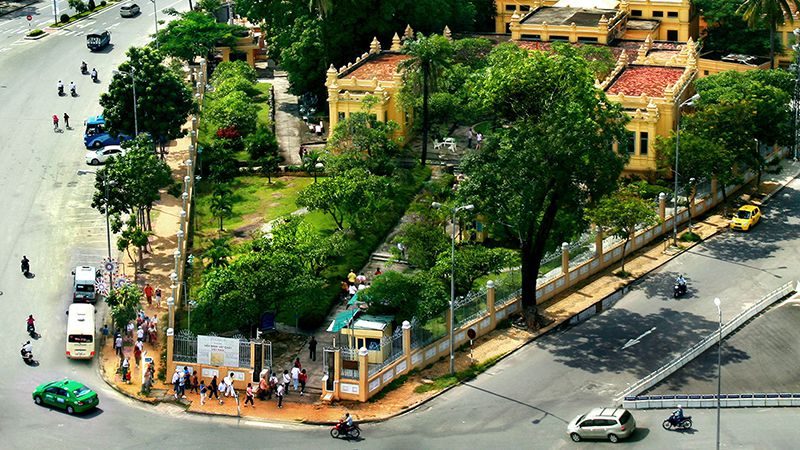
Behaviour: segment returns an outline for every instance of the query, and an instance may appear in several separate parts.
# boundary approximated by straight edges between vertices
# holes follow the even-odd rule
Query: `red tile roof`
[[[393,75],[397,72],[400,62],[409,58],[409,56],[404,54],[390,53],[385,54],[380,54],[376,56],[372,56],[365,61],[350,72],[339,77],[344,78],[353,78],[367,80],[374,78],[384,81],[389,81],[393,79]]]
[[[622,93],[627,96],[639,96],[643,94],[653,97],[660,97],[664,95],[664,91],[667,86],[675,84],[679,79],[685,70],[681,68],[642,66],[630,66],[625,69],[622,72],[607,90],[607,95],[615,95]]]

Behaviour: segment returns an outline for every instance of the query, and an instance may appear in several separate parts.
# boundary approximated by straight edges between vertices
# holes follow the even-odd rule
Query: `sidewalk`
[[[33,4],[39,2],[39,0],[15,0],[13,1],[8,1],[0,2],[0,17],[9,15],[9,18],[24,16],[35,12],[35,7],[28,8]]]
[[[233,398],[226,398],[221,405],[218,401],[209,401],[201,407],[198,394],[188,393],[180,403],[186,405],[188,412],[293,422],[316,423],[332,423],[349,411],[358,421],[384,420],[419,406],[444,391],[433,388],[425,392],[418,392],[421,386],[430,385],[434,379],[448,373],[449,365],[447,359],[443,359],[424,369],[406,376],[407,380],[375,401],[364,403],[341,402],[330,405],[321,404],[319,397],[322,347],[329,344],[329,338],[319,330],[315,334],[319,341],[316,363],[308,361],[307,346],[287,353],[287,357],[298,355],[310,374],[307,395],[302,397],[292,390],[284,399],[283,408],[278,409],[276,400],[262,401],[256,399],[254,407],[244,407],[243,385],[238,384],[240,408]],[[626,268],[633,276],[622,280],[612,273],[618,269],[618,264],[593,277],[579,287],[572,289],[541,305],[539,310],[554,322],[536,333],[511,327],[498,329],[476,340],[471,359],[469,352],[456,353],[456,369],[462,370],[477,362],[496,361],[520,348],[538,336],[551,330],[626,285],[645,275],[682,252],[668,246],[668,240],[662,240],[628,257]],[[149,270],[144,277],[153,287],[161,287],[167,297],[168,276],[174,264],[172,253],[176,245],[175,233],[179,224],[180,203],[165,194],[155,209],[154,222],[153,253],[146,255],[145,262]],[[140,371],[131,363],[133,383],[129,385],[120,382],[120,377],[115,372],[118,361],[109,342],[101,350],[101,367],[107,382],[125,394],[148,402],[175,401],[170,387],[157,381],[148,399],[137,395],[140,389]],[[765,174],[759,194],[751,197],[751,184],[729,199],[730,204],[765,201],[800,173],[800,163],[784,160],[781,165],[785,168],[778,174]],[[729,223],[720,206],[710,214],[693,220],[693,231],[705,240],[727,229]],[[177,168],[186,155],[188,143],[182,141],[170,147],[168,161],[173,168]],[[158,372],[160,348],[151,348],[148,343],[145,350],[156,356]],[[165,309],[145,307],[148,317],[154,313],[164,314]],[[272,364],[277,370],[288,366],[276,360]],[[683,243],[683,251],[697,244]],[[162,332],[164,320],[160,318],[159,328]],[[126,352],[131,352],[132,347],[125,347]]]

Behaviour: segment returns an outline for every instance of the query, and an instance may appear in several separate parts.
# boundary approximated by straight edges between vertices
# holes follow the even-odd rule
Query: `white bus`
[[[95,322],[94,318],[95,308],[93,305],[84,303],[74,303],[69,306],[68,315],[66,350],[66,357],[74,359],[92,359],[95,355]]]

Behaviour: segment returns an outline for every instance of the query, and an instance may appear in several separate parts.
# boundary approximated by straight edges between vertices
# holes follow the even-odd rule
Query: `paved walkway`
[[[299,116],[298,98],[288,92],[289,83],[285,72],[275,70],[274,78],[270,81],[273,85],[275,93],[275,105],[276,109],[275,114],[276,136],[285,164],[290,165],[299,165],[302,163],[299,155],[299,150],[301,143],[301,127],[305,126],[303,120]]]

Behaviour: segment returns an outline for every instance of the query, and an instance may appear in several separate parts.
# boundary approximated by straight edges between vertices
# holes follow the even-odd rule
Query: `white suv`
[[[627,438],[633,433],[636,427],[635,421],[630,412],[622,408],[596,408],[587,413],[577,417],[569,423],[567,430],[570,437],[573,441],[578,442],[584,438],[607,439],[614,443],[618,442],[619,438]]]
[[[137,4],[133,3],[122,5],[120,9],[120,13],[121,17],[133,17],[137,16],[140,12],[140,8]]]

